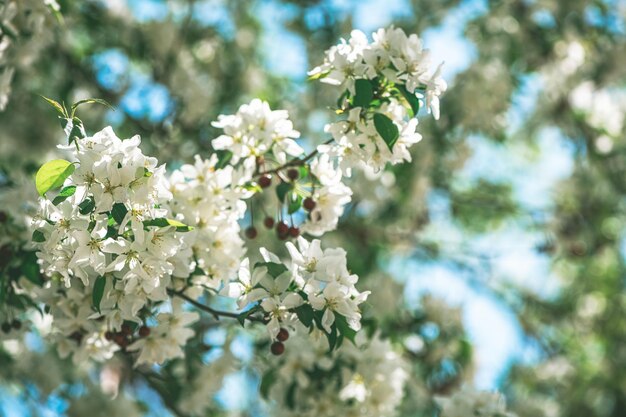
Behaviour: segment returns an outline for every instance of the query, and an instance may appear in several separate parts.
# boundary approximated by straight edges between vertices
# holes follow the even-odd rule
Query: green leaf
[[[313,319],[314,315],[313,310],[310,304],[303,304],[295,309],[295,312],[300,322],[307,327],[311,327],[313,323]]]
[[[285,197],[287,194],[292,188],[292,184],[284,182],[283,182],[276,187],[276,193],[278,198],[281,203],[284,202]]]
[[[346,317],[336,312],[335,313],[335,323],[337,328],[341,335],[349,340],[353,343],[355,342],[356,331],[351,328],[348,323]]]
[[[105,106],[114,111],[115,111],[115,108],[105,100],[96,98],[87,98],[89,99],[84,99],[79,101],[75,103],[71,106],[71,116],[73,117],[77,108],[81,105],[86,104],[100,104]]]
[[[297,386],[297,381],[293,381],[287,390],[285,400],[286,398],[286,405],[287,405],[289,409],[294,410],[296,405],[295,395]]]
[[[353,101],[353,107],[360,107],[364,108],[368,107],[373,98],[373,87],[370,81],[366,79],[357,79],[355,82],[355,95]]]
[[[77,187],[73,185],[69,185],[71,186],[64,187],[60,192],[53,200],[53,205],[57,205],[64,201],[71,196],[75,194]]]
[[[303,179],[307,177],[309,174],[309,167],[306,165],[301,165],[299,168],[299,178]]]
[[[88,197],[82,202],[78,205],[79,209],[79,212],[84,215],[86,215],[92,212],[95,208],[95,202],[93,198],[94,197]]]
[[[106,283],[106,276],[100,276],[95,280],[92,296],[92,302],[94,307],[100,312],[100,304],[103,297]]]
[[[40,273],[39,266],[37,262],[37,257],[35,252],[28,252],[25,256],[21,267],[23,276],[33,283],[38,286],[43,286],[44,281]]]
[[[377,131],[383,139],[388,146],[391,151],[399,137],[399,131],[397,126],[393,122],[390,118],[380,113],[376,113],[373,118],[375,127]]]
[[[260,393],[263,398],[267,400],[271,386],[275,383],[277,379],[276,370],[272,369],[263,375],[260,385]]]
[[[296,212],[301,208],[303,197],[295,192],[293,192],[289,194],[288,205],[288,214],[292,214]]]
[[[42,98],[49,104],[54,108],[55,108],[60,115],[64,117],[69,117],[64,107],[58,102],[54,100],[41,95],[40,97]]]
[[[67,135],[68,140],[68,144],[70,144],[74,141],[78,139],[82,139],[86,137],[86,133],[83,124],[81,120],[75,117],[73,117],[71,121],[64,129]]]
[[[144,226],[148,226],[167,227],[172,226],[176,227],[176,231],[183,232],[187,232],[193,230],[193,227],[186,225],[183,223],[173,219],[163,218],[157,218],[153,219],[147,220],[143,222]]]
[[[311,81],[314,80],[320,79],[325,77],[329,74],[328,70],[327,72],[321,72],[311,75],[308,76],[307,80]]]
[[[111,212],[111,214],[113,218],[118,224],[122,223],[128,211],[126,207],[123,203],[114,203]]]
[[[32,241],[34,242],[41,243],[46,241],[46,239],[42,231],[38,230],[35,230],[32,235]]]
[[[337,328],[335,324],[333,324],[331,328],[331,332],[326,334],[328,340],[329,346],[329,351],[333,351],[335,348],[337,343],[338,337]]]
[[[242,327],[245,327],[245,321],[247,318],[261,309],[260,305],[257,305],[241,313],[237,316],[237,320],[238,320]]]
[[[47,191],[63,186],[64,181],[75,171],[75,166],[71,163],[65,160],[58,159],[45,163],[39,170],[36,175],[36,188],[40,196],[44,196]]]
[[[218,161],[215,167],[217,169],[221,169],[225,167],[229,162],[234,154],[230,151],[226,150],[220,150],[216,152],[218,159]]]
[[[420,106],[420,102],[415,94],[408,91],[404,85],[397,85],[397,87],[408,103],[412,112],[411,117],[416,117],[419,111]]]
[[[266,267],[268,271],[268,272],[272,277],[276,278],[285,272],[289,271],[288,270],[286,266],[282,264],[271,262],[259,262],[255,264],[255,268],[262,267]]]

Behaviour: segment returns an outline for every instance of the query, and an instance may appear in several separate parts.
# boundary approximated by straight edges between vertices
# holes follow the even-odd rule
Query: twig
[[[277,173],[283,170],[292,167],[305,165],[304,164],[314,157],[319,153],[317,149],[308,154],[303,158],[295,158],[276,168],[258,173],[257,176],[260,176]],[[335,140],[331,138],[322,144],[325,145],[329,144]]]
[[[167,292],[171,295],[180,297],[194,306],[199,309],[210,314],[218,321],[221,317],[227,317],[229,318],[240,319],[240,314],[233,312],[224,311],[215,309],[211,307],[201,303],[193,299],[181,292],[176,291],[168,288]],[[266,323],[264,318],[253,316],[246,316],[245,319],[254,322]]]

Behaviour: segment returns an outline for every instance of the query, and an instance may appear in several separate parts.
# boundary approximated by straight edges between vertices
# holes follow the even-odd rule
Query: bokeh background
[[[449,84],[438,123],[424,117],[419,127],[425,139],[413,148],[413,163],[391,168],[380,179],[354,178],[355,197],[338,231],[329,238],[348,249],[353,270],[374,293],[369,314],[383,324],[399,312],[423,309],[427,293],[446,305],[442,320],[458,320],[471,347],[471,358],[414,358],[416,366],[435,392],[445,393],[448,386],[471,382],[480,388],[502,390],[519,416],[626,416],[626,178],[625,116],[626,106],[626,2],[615,0],[441,0],[231,0],[72,0],[60,1],[62,19],[47,16],[48,22],[16,43],[21,51],[13,51],[14,74],[5,110],[0,113],[0,157],[2,186],[7,189],[29,181],[33,171],[64,138],[54,114],[38,94],[69,102],[88,97],[104,98],[116,108],[84,107],[79,112],[89,132],[111,124],[121,138],[141,134],[143,150],[176,167],[211,150],[209,141],[217,135],[210,122],[258,96],[276,108],[287,108],[308,150],[324,140],[323,126],[334,116],[327,108],[333,101],[332,90],[306,80],[306,72],[320,62],[326,49],[356,28],[368,33],[391,24],[420,35],[436,62],[445,62],[443,73]],[[41,391],[36,377],[6,368],[0,372],[0,415],[82,415],[76,404],[87,389],[83,382]],[[218,412],[236,415],[265,415],[257,394],[258,377],[248,368],[229,376],[217,396]],[[171,416],[153,389],[139,385],[132,392],[148,416]],[[435,319],[420,328],[418,343],[433,344],[447,335]],[[233,348],[244,362],[254,356],[251,340],[241,336]],[[44,352],[44,343],[34,334],[28,340],[29,350]],[[408,403],[400,415],[431,415]],[[218,341],[225,336],[215,330],[204,337]]]

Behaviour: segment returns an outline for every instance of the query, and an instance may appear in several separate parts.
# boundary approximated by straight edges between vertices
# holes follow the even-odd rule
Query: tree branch
[[[212,315],[216,320],[220,320],[221,317],[225,317],[237,319],[240,319],[240,314],[238,313],[220,310],[218,310],[199,302],[193,299],[181,292],[170,289],[166,291],[172,296],[177,296],[182,299],[188,302],[197,308]],[[245,319],[254,322],[265,323],[266,321],[263,317],[250,316],[246,316]]]

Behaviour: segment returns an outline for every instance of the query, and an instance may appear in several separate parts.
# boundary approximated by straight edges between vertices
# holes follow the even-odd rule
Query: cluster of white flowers
[[[46,21],[52,21],[52,13],[59,13],[60,7],[56,0],[11,0],[0,3],[0,111],[4,110],[8,102],[11,91],[11,86],[16,66],[21,67],[28,66],[38,54],[45,44],[51,40],[46,35]],[[21,36],[26,33],[29,36]]]
[[[252,159],[252,163],[258,157],[270,152],[274,155],[278,163],[282,164],[287,161],[287,155],[295,157],[300,155],[304,152],[294,139],[299,137],[300,133],[295,130],[286,110],[271,110],[268,103],[255,98],[248,104],[242,105],[234,115],[220,115],[217,122],[213,122],[213,126],[223,129],[225,133],[212,141],[213,148],[220,150],[227,150],[233,153],[233,162],[237,163],[240,159]]]
[[[307,219],[302,226],[301,230],[314,236],[320,236],[324,233],[336,229],[339,219],[344,212],[344,208],[351,200],[352,190],[342,182],[343,176],[341,170],[336,167],[328,154],[323,153],[315,158],[311,164],[311,172],[319,182],[318,186],[312,189],[311,197],[316,204],[314,208],[310,211]]]
[[[178,223],[170,225],[165,204],[173,197],[168,189],[164,166],[157,166],[157,159],[144,156],[139,148],[140,138],[120,140],[109,127],[93,136],[62,148],[72,151],[77,168],[65,181],[65,186],[53,201],[42,198],[40,211],[33,223],[35,231],[33,236],[44,275],[54,279],[47,287],[49,294],[45,299],[51,310],[60,341],[59,347],[62,354],[74,353],[74,359],[78,361],[86,356],[102,360],[109,358],[118,345],[124,347],[131,342],[128,321],[143,327],[153,305],[168,300],[167,289],[172,277],[187,277],[191,271],[191,249],[186,245],[183,233],[177,231]],[[161,353],[157,355],[149,349],[152,344],[145,341],[129,346],[129,350],[140,349],[140,361],[161,360],[183,354],[177,344],[183,345],[189,335],[175,339],[171,337],[179,323],[192,321],[196,316],[183,320],[160,314],[154,340],[163,335],[170,337],[172,348],[166,348],[162,338],[158,340]],[[59,202],[57,198],[71,193],[66,199]]]
[[[515,413],[507,412],[505,398],[497,392],[479,391],[469,388],[465,388],[458,391],[448,398],[442,397],[436,398],[437,402],[441,408],[441,417],[464,417],[468,415],[484,417],[515,417]]]
[[[430,67],[429,51],[422,48],[420,39],[414,34],[407,36],[401,29],[392,27],[373,32],[373,42],[369,42],[365,34],[357,30],[353,31],[350,38],[326,51],[325,62],[308,73],[313,78],[320,78],[322,82],[337,86],[347,91],[343,97],[352,97],[348,107],[341,107],[341,111],[348,113],[347,120],[332,123],[325,128],[337,142],[327,150],[340,158],[342,168],[349,173],[351,168],[364,163],[378,170],[389,162],[394,164],[410,160],[409,147],[420,140],[421,136],[416,132],[417,122],[415,118],[419,105],[419,101],[423,100],[435,119],[439,119],[439,96],[448,88],[441,76],[441,65],[433,72]]]
[[[251,193],[244,186],[251,178],[251,170],[241,167],[237,170],[230,165],[217,169],[218,157],[214,155],[206,160],[196,156],[195,165],[184,165],[170,176],[170,188],[173,198],[170,204],[171,210],[186,224],[195,228],[185,236],[192,250],[197,267],[202,273],[194,272],[190,283],[195,289],[194,295],[200,295],[201,289],[219,290],[227,281],[235,276],[245,251],[243,241],[240,235],[239,221],[245,213],[246,205],[243,199],[250,197]]]
[[[389,341],[381,339],[378,335],[367,341],[364,334],[359,334],[356,345],[346,342],[338,349],[328,356],[328,344],[320,331],[314,330],[308,338],[297,338],[283,356],[270,362],[273,375],[267,394],[270,399],[278,405],[272,414],[282,416],[365,416],[380,417],[393,416],[404,395],[404,389],[408,376],[407,365],[400,355],[394,351]],[[297,325],[296,333],[309,331],[305,328]]]
[[[286,244],[292,260],[285,264],[274,254],[261,248],[264,261],[251,271],[247,259],[242,265],[238,281],[228,284],[223,290],[223,294],[238,299],[238,304],[242,308],[252,303],[260,302],[260,306],[269,319],[267,326],[271,338],[275,339],[281,328],[290,326],[297,322],[299,317],[293,310],[306,304],[311,310],[322,314],[319,323],[326,332],[331,333],[335,322],[338,316],[345,320],[348,327],[357,332],[361,327],[361,316],[359,305],[367,299],[369,292],[360,292],[354,287],[359,278],[347,270],[346,252],[339,248],[322,249],[320,240],[307,241],[300,236],[297,246],[290,242]]]

